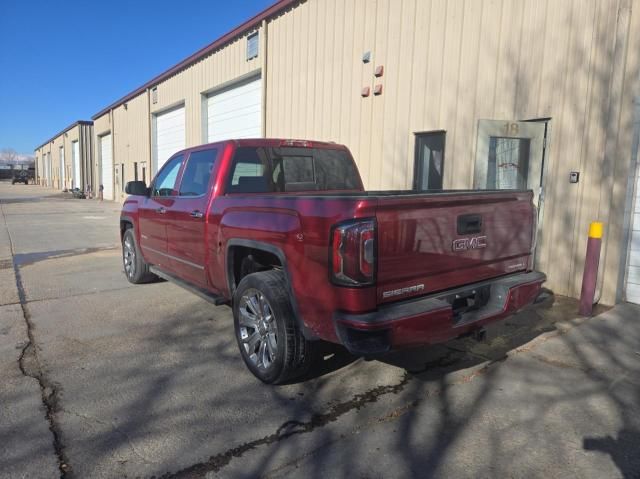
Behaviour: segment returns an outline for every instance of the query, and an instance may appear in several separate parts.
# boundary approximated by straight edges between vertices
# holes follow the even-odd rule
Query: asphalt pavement
[[[396,353],[372,362],[352,357],[338,347],[326,346],[324,357],[305,381],[276,387],[262,385],[245,369],[235,343],[230,309],[214,306],[167,282],[130,286],[121,269],[118,228],[119,204],[74,198],[40,186],[0,184],[0,478],[243,477],[381,477],[521,477],[640,478],[640,307],[624,304],[612,308],[600,307],[594,318],[578,318],[575,300],[550,296],[546,300],[490,329],[484,342],[466,337],[440,346]]]

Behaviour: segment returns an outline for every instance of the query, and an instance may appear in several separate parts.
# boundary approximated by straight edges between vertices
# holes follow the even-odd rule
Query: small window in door
[[[183,155],[179,155],[169,160],[163,167],[156,177],[154,183],[152,191],[153,196],[175,196],[175,189],[177,177],[183,160]]]
[[[528,188],[527,183],[528,179],[529,165],[530,139],[526,138],[514,138],[491,136],[489,138],[489,150],[487,168],[487,189],[518,189],[523,190]]]
[[[446,133],[445,131],[435,131],[435,132],[416,133],[415,152],[414,185],[414,190],[420,191],[437,190],[442,190],[443,186],[443,173]]]
[[[190,155],[183,173],[181,183],[179,194],[181,196],[200,196],[206,194],[217,153],[217,149],[209,149],[192,152]]]

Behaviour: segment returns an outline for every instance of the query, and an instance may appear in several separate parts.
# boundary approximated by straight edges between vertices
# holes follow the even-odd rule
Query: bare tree
[[[18,159],[19,161],[19,156],[15,150],[11,148],[5,148],[0,151],[0,162],[9,164],[13,164],[17,162]]]

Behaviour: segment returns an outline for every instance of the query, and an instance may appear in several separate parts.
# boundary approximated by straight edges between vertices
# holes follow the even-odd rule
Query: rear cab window
[[[241,193],[300,192],[354,190],[361,189],[360,179],[354,164],[347,151],[317,148],[283,147],[239,147],[236,151],[226,189],[228,194]]]

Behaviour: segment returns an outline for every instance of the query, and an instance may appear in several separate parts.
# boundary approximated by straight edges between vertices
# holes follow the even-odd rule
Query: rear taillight
[[[369,219],[339,224],[333,228],[331,242],[331,280],[336,284],[347,286],[365,286],[375,284],[376,255],[375,220]]]

